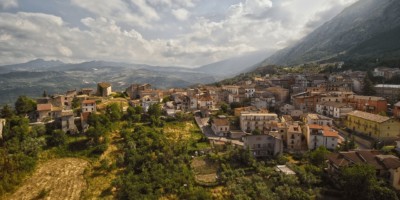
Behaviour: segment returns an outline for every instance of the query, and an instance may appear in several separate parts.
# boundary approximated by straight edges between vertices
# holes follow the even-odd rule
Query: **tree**
[[[44,90],[42,96],[43,97],[48,97],[48,95],[46,91],[47,90]]]
[[[14,113],[14,112],[10,106],[6,105],[4,106],[3,107],[0,114],[0,118],[7,118],[5,119],[13,117]]]
[[[75,109],[79,107],[80,106],[80,102],[78,98],[76,97],[74,97],[72,101],[72,109]]]
[[[107,105],[106,110],[106,114],[110,120],[111,121],[115,122],[121,119],[122,115],[122,110],[118,104],[114,103],[113,103],[109,105]]]
[[[60,146],[66,144],[67,140],[67,135],[61,130],[54,130],[51,135],[47,138],[47,144],[50,146]]]
[[[227,113],[228,111],[228,105],[224,103],[222,103],[220,107],[220,109],[223,113]]]
[[[323,146],[321,146],[316,149],[317,150],[312,151],[309,155],[310,162],[315,165],[319,166],[324,165],[328,154],[331,153]]]
[[[361,165],[356,165],[344,168],[341,174],[341,183],[346,199],[356,199],[354,200],[363,199],[369,200],[382,199],[392,199],[399,200],[395,192],[384,186],[380,186],[375,174],[376,172],[373,166],[363,164],[359,164]]]
[[[22,115],[30,113],[36,110],[36,102],[32,99],[25,96],[20,96],[15,103],[15,107],[17,114]]]
[[[154,116],[155,118],[159,118],[161,116],[162,112],[160,104],[153,104],[149,106],[148,113],[150,116]]]
[[[365,76],[364,81],[364,85],[362,89],[362,93],[365,95],[370,96],[376,95],[376,92],[374,88],[374,85],[369,74],[369,73]]]

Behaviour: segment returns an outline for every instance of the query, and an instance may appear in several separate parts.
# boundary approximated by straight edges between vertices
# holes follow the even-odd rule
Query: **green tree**
[[[365,77],[364,80],[364,84],[362,89],[362,93],[365,95],[370,96],[376,95],[376,92],[374,88],[374,84],[371,79],[371,75],[369,75],[370,71]]]
[[[15,107],[17,114],[21,115],[30,113],[36,110],[36,102],[32,99],[25,96],[20,96],[15,103]]]
[[[115,122],[121,119],[122,115],[122,111],[121,107],[117,104],[115,103],[111,103],[113,104],[107,105],[106,110],[106,114],[110,120],[110,121]]]
[[[222,103],[220,107],[220,110],[224,113],[228,113],[228,108],[229,108],[227,104],[226,103]]]
[[[6,105],[4,105],[0,113],[0,118],[12,118],[14,116],[14,112],[10,106]]]
[[[72,101],[72,106],[71,104],[73,110],[74,109],[81,107],[80,106],[80,102],[78,98],[76,97],[74,97]]]
[[[54,130],[51,135],[47,138],[47,144],[50,146],[58,146],[65,145],[67,141],[67,135],[61,130]]]
[[[42,96],[43,97],[48,97],[48,95],[46,91],[47,90],[44,90]]]
[[[315,165],[317,166],[321,166],[324,165],[328,155],[330,153],[325,147],[321,146],[315,150],[311,152],[310,151],[309,158],[310,162]]]
[[[151,116],[155,116],[153,117],[159,118],[161,116],[162,112],[162,110],[160,104],[153,104],[149,106],[148,113]]]

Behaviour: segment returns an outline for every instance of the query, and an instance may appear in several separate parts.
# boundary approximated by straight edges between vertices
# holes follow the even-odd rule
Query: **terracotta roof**
[[[51,111],[52,108],[52,104],[37,104],[37,111]]]
[[[310,124],[307,126],[311,129],[315,129],[322,130],[322,132],[323,136],[328,137],[338,137],[338,132],[334,130],[328,126],[323,126],[314,124]]]
[[[213,119],[213,124],[215,124],[217,126],[229,126],[229,122],[228,119]]]
[[[337,153],[333,153],[328,156],[328,160],[334,164],[335,166],[340,167],[348,166],[350,163],[349,161],[344,158],[341,154]]]
[[[307,115],[310,119],[317,120],[331,120],[331,118],[321,115],[317,114],[307,114]]]
[[[85,100],[81,103],[86,104],[96,104],[96,101],[92,100]]]
[[[98,87],[99,86],[103,88],[111,87],[111,84],[106,82],[101,82],[103,83],[98,83]]]
[[[390,119],[389,117],[373,114],[361,111],[356,110],[349,113],[348,114],[348,115],[357,117],[368,120],[380,123],[387,121]]]

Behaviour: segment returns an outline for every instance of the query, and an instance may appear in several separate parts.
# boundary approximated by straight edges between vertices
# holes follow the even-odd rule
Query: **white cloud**
[[[18,0],[0,0],[0,8],[3,9],[13,8],[18,7]]]
[[[183,21],[187,20],[189,16],[189,12],[185,9],[181,8],[179,9],[174,9],[173,8],[172,13],[176,18],[177,19]]]
[[[301,38],[327,19],[332,17],[354,0],[325,0],[321,1],[309,0],[236,0],[232,6],[231,0],[123,0],[104,1],[100,3],[96,0],[71,0],[72,4],[81,8],[88,13],[74,23],[63,17],[40,13],[19,12],[15,14],[0,12],[0,64],[24,61],[36,58],[57,59],[68,61],[101,60],[144,63],[162,65],[173,65],[196,66],[216,61],[249,52],[264,49],[280,49]],[[208,4],[218,7],[218,17],[213,16],[215,11],[211,10]],[[78,27],[71,24],[80,24]],[[201,11],[199,6],[203,6]]]

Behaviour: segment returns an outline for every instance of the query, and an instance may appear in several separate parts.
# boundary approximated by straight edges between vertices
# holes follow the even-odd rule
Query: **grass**
[[[212,183],[216,183],[217,181],[216,177],[217,175],[218,164],[212,162],[208,160],[204,157],[197,157],[192,160],[191,165],[192,168],[195,174],[196,181],[199,183],[203,183],[207,184]]]
[[[107,149],[96,161],[92,162],[92,167],[88,169],[85,174],[86,179],[88,184],[88,188],[83,193],[83,199],[115,199],[115,193],[116,189],[113,187],[112,182],[123,170],[122,168],[117,168],[116,165],[117,160],[116,159],[119,153],[118,146],[122,141],[121,137],[118,131],[111,134],[111,142]]]

